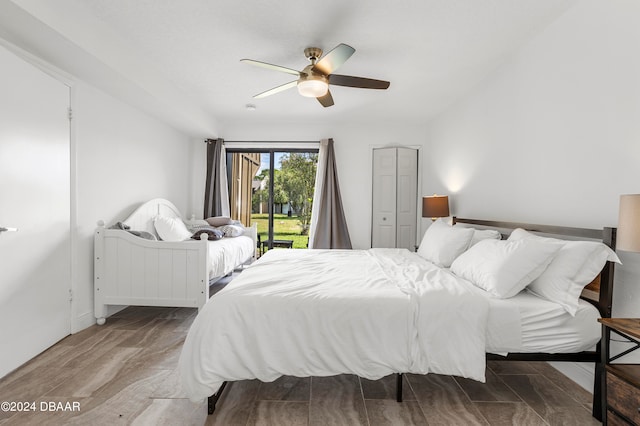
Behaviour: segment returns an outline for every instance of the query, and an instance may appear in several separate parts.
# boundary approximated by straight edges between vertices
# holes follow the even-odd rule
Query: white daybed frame
[[[197,241],[172,242],[148,240],[118,229],[106,229],[103,221],[99,221],[94,240],[95,247],[94,262],[94,300],[95,316],[99,325],[104,324],[108,305],[125,305],[183,307],[195,307],[199,309],[209,300],[209,283],[222,277],[210,277],[209,252],[209,243],[205,240]],[[153,199],[143,204],[130,215],[124,222],[131,230],[144,231],[157,235],[153,225],[153,218],[157,215],[174,218],[183,218],[178,209],[170,202],[164,199]],[[253,240],[253,254],[240,265],[232,265],[234,269],[255,258],[255,252],[257,245],[257,227],[250,227],[246,232]]]

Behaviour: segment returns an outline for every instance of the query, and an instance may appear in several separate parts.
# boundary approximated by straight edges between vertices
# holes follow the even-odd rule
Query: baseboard
[[[106,318],[107,318],[127,308],[129,306],[127,305],[108,305],[107,308],[107,313]]]
[[[592,394],[595,375],[594,370],[594,363],[562,362],[549,362],[550,365],[559,371]]]
[[[72,327],[71,333],[74,334],[83,330],[95,324],[96,320],[92,312],[88,312],[83,314],[76,317]]]
[[[71,332],[74,334],[83,330],[91,326],[96,324],[96,319],[93,312],[87,312],[77,317],[73,323]],[[109,305],[107,308],[107,318],[112,315],[128,307],[129,306]]]

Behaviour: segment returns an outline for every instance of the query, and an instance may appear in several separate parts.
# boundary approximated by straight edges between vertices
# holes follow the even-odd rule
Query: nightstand
[[[603,394],[606,402],[603,417],[603,424],[618,425],[640,425],[640,365],[634,364],[611,364],[611,362],[623,356],[640,348],[640,319],[614,318],[602,318],[598,321],[602,323],[602,361],[605,366],[604,389]],[[610,356],[609,349],[610,338],[612,332],[631,342],[634,346],[614,356]]]

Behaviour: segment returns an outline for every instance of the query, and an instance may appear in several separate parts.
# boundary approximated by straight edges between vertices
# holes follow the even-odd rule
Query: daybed
[[[501,232],[490,231],[494,242],[472,242],[482,231],[477,228],[461,232],[471,236],[454,251],[451,245],[435,251],[426,233],[417,254],[402,249],[338,250],[288,250],[268,252],[213,298],[197,316],[187,336],[179,362],[183,388],[193,401],[208,397],[210,415],[227,382],[248,379],[272,381],[282,375],[304,376],[326,376],[348,373],[375,380],[391,373],[398,373],[398,401],[402,400],[401,373],[457,375],[485,382],[486,357],[520,360],[551,360],[600,362],[600,328],[596,318],[610,315],[613,273],[615,229],[595,230],[458,219],[457,222],[506,229],[518,228],[581,239],[597,239],[601,242],[570,244],[560,241],[539,241],[535,235],[518,230],[519,237],[503,242]],[[580,285],[572,303],[548,300],[545,288],[536,295],[532,294],[534,277],[562,284]],[[583,252],[584,246],[597,247],[598,268],[574,255],[574,247]],[[492,250],[505,250],[507,262],[498,262],[497,273],[486,274],[493,264]],[[597,373],[594,388],[594,416],[600,416],[600,381]],[[430,229],[459,233],[466,225],[448,226],[452,231],[433,225]],[[574,265],[571,280],[564,280],[562,274],[567,272],[566,260]],[[578,298],[580,290],[595,277],[583,294],[590,297],[592,304]],[[500,287],[515,276],[519,287]],[[585,270],[593,275],[585,282]],[[551,277],[541,278],[548,271],[554,272]]]
[[[244,235],[212,241],[207,240],[207,234],[203,234],[200,240],[190,239],[174,242],[141,238],[138,234],[158,236],[154,224],[154,219],[159,216],[164,220],[183,220],[179,210],[169,201],[162,199],[153,199],[143,204],[118,225],[129,230],[106,228],[102,220],[95,232],[94,277],[95,316],[99,324],[104,324],[108,305],[128,305],[202,308],[209,299],[209,285],[244,264],[255,258],[257,243],[256,227],[244,228]]]

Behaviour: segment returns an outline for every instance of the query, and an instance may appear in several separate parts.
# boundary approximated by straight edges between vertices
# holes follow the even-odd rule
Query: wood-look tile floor
[[[109,318],[104,326],[94,326],[66,338],[0,381],[0,401],[36,402],[37,412],[0,412],[0,425],[331,425],[599,425],[591,416],[591,394],[545,363],[488,362],[487,383],[440,375],[406,375],[404,379],[404,403],[395,402],[395,376],[390,376],[373,382],[350,375],[316,378],[283,377],[269,384],[255,380],[230,383],[219,402],[216,412],[208,417],[206,413],[206,402],[191,403],[181,391],[177,369],[177,361],[188,329],[196,314],[196,309],[180,308],[130,307]],[[41,410],[43,402],[47,408],[53,403],[55,407],[77,404],[79,411]]]

